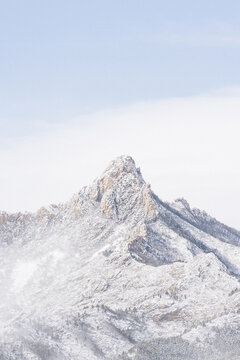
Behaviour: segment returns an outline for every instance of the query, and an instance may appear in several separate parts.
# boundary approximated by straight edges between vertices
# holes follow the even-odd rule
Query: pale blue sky
[[[177,197],[185,197],[194,206],[204,209],[224,222],[239,228],[240,171],[239,167],[240,95],[240,0],[234,0],[144,0],[0,0],[0,210],[14,211],[35,210],[41,206],[68,200],[72,194],[91,182],[116,155],[127,154],[132,155],[141,168],[146,179],[161,198],[170,201]]]
[[[149,100],[171,97],[179,97],[197,94],[213,89],[240,86],[240,0],[203,0],[199,1],[185,0],[170,0],[166,1],[154,0],[86,0],[20,0],[0,1],[0,139],[19,136],[25,136],[42,130],[50,124],[64,122],[83,113]]]

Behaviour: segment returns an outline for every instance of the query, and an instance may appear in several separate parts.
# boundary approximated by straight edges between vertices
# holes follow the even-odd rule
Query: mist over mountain
[[[240,359],[240,283],[240,232],[223,224],[203,211],[192,208],[185,199],[178,199],[172,203],[163,202],[151,189],[150,185],[145,182],[140,170],[130,156],[121,156],[112,161],[104,173],[89,186],[85,187],[72,197],[68,202],[39,209],[37,213],[20,213],[10,214],[0,211],[0,360],[79,360],[116,359],[121,360],[194,359]]]

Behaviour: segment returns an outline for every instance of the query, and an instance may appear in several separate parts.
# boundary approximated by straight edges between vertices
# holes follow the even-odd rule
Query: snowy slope
[[[237,340],[229,349],[221,344],[238,337],[240,314],[240,233],[222,224],[205,213],[191,208],[185,200],[179,199],[171,204],[162,202],[145,182],[131,157],[123,156],[114,160],[99,179],[90,186],[84,188],[67,203],[40,209],[36,214],[14,214],[0,213],[0,359],[13,360],[55,359],[59,360],[100,359],[126,359],[197,358],[220,358],[225,351],[224,359],[240,355],[240,346]]]

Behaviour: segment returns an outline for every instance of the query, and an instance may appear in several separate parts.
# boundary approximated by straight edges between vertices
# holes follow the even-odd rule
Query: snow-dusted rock
[[[94,181],[92,185],[84,188],[67,203],[42,208],[35,214],[12,214],[0,212],[0,360],[31,360],[128,359],[187,359],[210,358],[227,358],[231,348],[232,356],[240,355],[240,347],[235,339],[234,345],[224,348],[223,343],[238,337],[240,314],[240,233],[222,224],[202,211],[193,208],[182,198],[171,204],[162,202],[144,181],[132,158],[128,156],[121,156],[113,161],[100,178]]]

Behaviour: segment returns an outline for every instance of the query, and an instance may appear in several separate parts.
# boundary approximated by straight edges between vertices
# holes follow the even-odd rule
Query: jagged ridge
[[[0,254],[1,297],[0,304],[1,340],[0,353],[4,359],[60,359],[85,359],[112,358],[133,347],[137,349],[155,339],[157,344],[162,344],[159,339],[170,337],[168,345],[177,337],[180,343],[188,341],[190,348],[197,337],[202,345],[217,328],[231,325],[237,329],[239,318],[240,287],[238,281],[240,266],[239,232],[222,224],[205,213],[191,207],[182,199],[170,204],[161,201],[146,183],[131,157],[121,156],[113,161],[100,178],[74,195],[69,202],[40,209],[36,214],[7,214],[2,212],[0,218],[0,235],[2,250]]]

